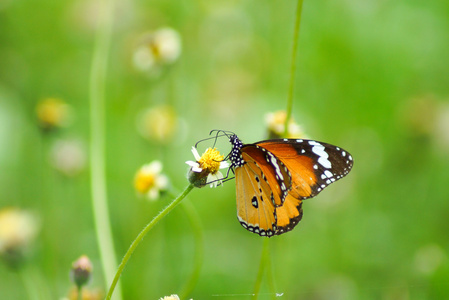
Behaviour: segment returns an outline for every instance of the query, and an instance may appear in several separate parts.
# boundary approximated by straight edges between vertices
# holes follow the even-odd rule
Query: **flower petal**
[[[191,169],[193,172],[200,173],[203,171],[201,168],[197,167],[192,167]]]
[[[207,178],[207,182],[209,183],[210,181],[210,187],[212,188],[216,187],[220,185],[222,185],[222,181],[223,177],[222,173],[218,171],[214,174],[209,174]]]
[[[218,183],[214,180],[216,180],[216,176],[212,174],[208,174],[207,179],[207,183],[210,183],[210,187],[212,188],[216,187],[216,183]]]
[[[149,200],[156,200],[159,196],[159,189],[155,187],[153,188],[152,188],[147,192],[147,196]]]
[[[156,160],[147,165],[148,171],[149,172],[156,174],[160,173],[162,170],[162,163],[160,161]]]
[[[186,161],[185,163],[192,167],[196,166],[197,167],[200,165],[196,162],[192,161]]]
[[[220,164],[219,169],[228,168],[230,166],[229,162],[225,161],[224,161],[220,162]]]
[[[223,178],[223,174],[219,171],[215,174],[217,176],[215,177],[219,180],[222,180]]]
[[[166,190],[168,186],[169,182],[168,177],[162,174],[160,174],[156,179],[155,183],[156,187],[160,190]]]
[[[192,149],[191,150],[197,162],[198,161],[201,159],[201,158],[196,148],[192,146]]]
[[[203,171],[200,167],[199,163],[191,161],[186,161],[186,165],[187,163],[190,167],[191,165],[191,170],[194,172],[201,173]]]

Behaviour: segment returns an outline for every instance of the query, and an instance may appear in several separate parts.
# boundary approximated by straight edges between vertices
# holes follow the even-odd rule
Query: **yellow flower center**
[[[220,166],[220,162],[222,162],[225,156],[221,155],[220,155],[219,151],[214,148],[208,148],[201,157],[199,161],[198,162],[203,170],[207,170],[210,174],[216,174],[218,171]]]
[[[38,105],[36,109],[38,118],[42,125],[52,127],[57,126],[61,126],[66,120],[68,116],[68,109],[67,105],[62,100],[54,98],[48,98],[48,99],[41,101]]]
[[[151,173],[145,172],[141,170],[136,174],[135,181],[135,187],[138,192],[143,194],[149,191],[151,187],[153,187],[155,181],[155,177],[153,173]]]
[[[157,61],[159,61],[161,58],[160,44],[159,46],[156,42],[152,41],[149,45],[150,50]]]

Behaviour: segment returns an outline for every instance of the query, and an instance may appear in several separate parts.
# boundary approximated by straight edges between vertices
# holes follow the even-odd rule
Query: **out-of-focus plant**
[[[29,211],[12,207],[7,208],[0,209],[0,255],[3,259],[10,267],[15,268],[19,267],[24,261],[25,258],[29,252],[31,244],[35,240],[40,229],[40,223],[36,215]]]
[[[36,107],[36,111],[37,119],[41,128],[45,131],[48,131],[56,129],[67,126],[71,120],[72,114],[72,110],[69,104],[58,98],[53,98],[49,97],[39,101]]]
[[[174,29],[166,27],[157,30],[145,33],[140,38],[134,50],[133,57],[133,64],[136,69],[140,71],[145,72],[154,77],[160,75],[164,68],[172,64],[177,60],[181,53],[181,39],[179,33]]]
[[[137,171],[134,181],[134,186],[139,195],[145,196],[148,200],[154,200],[158,199],[161,193],[167,191],[169,185],[169,181],[167,176],[161,173],[163,167],[161,162],[157,160],[152,162],[144,165]]]

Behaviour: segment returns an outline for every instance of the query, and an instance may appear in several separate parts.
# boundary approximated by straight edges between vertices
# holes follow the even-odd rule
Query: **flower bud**
[[[209,173],[206,169],[205,169],[200,172],[196,172],[191,169],[193,168],[190,168],[188,172],[188,180],[193,186],[197,188],[201,188],[207,185],[207,181]]]
[[[71,279],[77,286],[79,288],[83,286],[88,283],[91,277],[93,269],[92,263],[86,255],[83,255],[77,260],[72,264],[72,268],[70,273],[71,277]]]

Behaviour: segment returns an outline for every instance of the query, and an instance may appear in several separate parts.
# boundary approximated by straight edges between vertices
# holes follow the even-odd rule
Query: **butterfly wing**
[[[266,189],[269,194],[270,198],[275,206],[281,206],[283,203],[292,185],[291,175],[287,167],[274,155],[264,148],[257,145],[250,145],[244,145],[241,150],[243,160],[248,163],[252,163],[249,165],[255,174],[261,172],[264,176],[262,177],[258,176],[257,180],[261,179],[261,184],[266,185]]]
[[[290,194],[289,194],[281,207],[276,207],[276,217],[277,221],[276,226],[276,235],[280,235],[293,229],[299,222],[302,218],[303,214],[302,205],[302,200],[294,197]]]
[[[353,158],[347,151],[339,147],[329,144],[311,140],[278,139],[258,142],[257,145],[265,149],[275,155],[287,168],[291,174],[292,186],[291,190],[289,194],[298,199],[307,199],[315,196],[330,184],[340,179],[349,173],[353,165]]]
[[[271,197],[271,190],[267,190],[267,188],[262,186],[265,176],[255,161],[248,159],[247,163],[242,166],[235,169],[236,183],[237,216],[241,224],[245,229],[263,236],[271,236],[275,234],[276,226],[276,220],[275,209]]]
[[[251,231],[263,236],[269,236],[281,234],[290,230],[300,221],[302,217],[301,200],[289,195],[292,183],[290,174],[286,166],[271,153],[260,147],[255,145],[245,145],[242,149],[242,157],[245,162],[243,166],[236,168],[235,172],[237,185],[236,187],[237,195],[237,215],[242,226]]]

